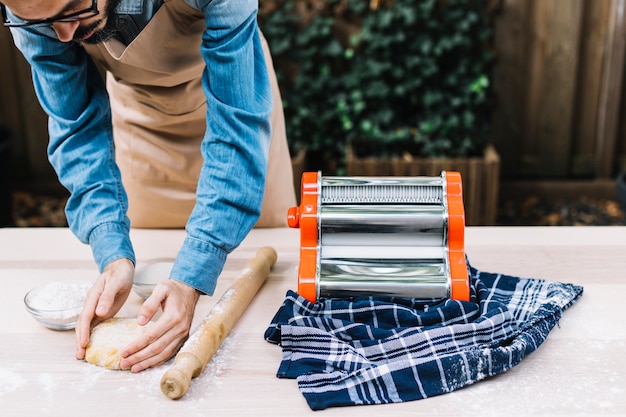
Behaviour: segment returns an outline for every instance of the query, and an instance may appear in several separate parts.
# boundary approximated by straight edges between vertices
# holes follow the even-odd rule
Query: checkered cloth
[[[449,392],[508,370],[541,345],[560,318],[563,311],[582,295],[583,288],[579,286],[482,272],[470,267],[471,302],[449,300],[428,304],[409,299],[364,297],[351,300],[327,299],[314,305],[291,290],[265,333],[266,340],[282,346],[283,356],[277,375],[282,378],[296,378],[300,389],[311,409],[316,410],[337,406],[402,402],[425,398]]]

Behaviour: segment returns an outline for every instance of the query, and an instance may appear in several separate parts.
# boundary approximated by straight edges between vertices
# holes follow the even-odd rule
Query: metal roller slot
[[[384,246],[375,245],[371,246],[361,245],[356,245],[350,246],[344,245],[338,246],[322,244],[320,248],[320,259],[363,259],[411,259],[415,260],[434,259],[444,259],[446,256],[445,248],[440,246],[400,246],[390,245]]]
[[[446,215],[443,206],[424,205],[391,205],[387,206],[357,205],[346,205],[342,206],[333,205],[320,207],[319,222],[321,226],[322,245],[354,245],[374,243],[378,245],[387,244],[392,245],[397,241],[396,245],[432,246],[436,245],[443,246],[445,237]]]
[[[443,246],[443,239],[441,235],[424,233],[419,235],[412,233],[402,233],[390,234],[374,233],[370,234],[364,233],[322,233],[320,242],[322,247],[331,246],[377,246],[381,247],[386,246],[392,247],[395,246],[400,247],[404,246],[423,247]]]
[[[366,260],[322,260],[320,267],[320,275],[318,285],[320,298],[344,297],[364,295],[399,296],[430,300],[435,299],[447,298],[451,295],[448,277],[449,272],[447,264],[443,261],[426,261],[417,263],[411,260],[406,260],[392,263],[388,262],[370,262]]]

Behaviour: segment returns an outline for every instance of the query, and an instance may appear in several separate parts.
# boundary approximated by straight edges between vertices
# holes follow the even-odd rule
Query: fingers
[[[122,358],[121,367],[136,372],[164,363],[178,351],[188,336],[195,308],[198,298],[198,293],[192,288],[173,280],[169,280],[156,287],[152,294],[143,304],[138,314],[138,324],[143,325],[153,318],[160,306],[164,312],[155,323],[138,339],[123,349],[121,353]]]
[[[83,306],[76,325],[76,359],[84,359],[85,353],[85,349],[89,341],[90,331],[94,317],[94,314],[98,300],[103,289],[103,282],[98,280],[87,293]]]
[[[101,293],[100,296],[97,300],[96,306],[94,310],[96,315],[100,317],[107,317],[111,311],[117,295],[118,289],[113,287],[112,285],[108,285]]]
[[[171,327],[167,325],[161,325],[157,322],[141,337],[122,350],[122,360],[120,364],[123,369],[129,369],[133,372],[139,372],[150,367],[161,365],[175,355],[187,338],[188,334],[188,327],[181,325]]]
[[[163,285],[157,285],[150,296],[142,305],[138,313],[137,318],[138,324],[143,326],[149,322],[155,315],[158,311],[162,304],[164,304],[168,296],[167,292],[167,288]]]
[[[84,359],[85,353],[85,349],[89,341],[91,328],[100,322],[106,319],[114,316],[124,303],[131,289],[134,272],[134,265],[129,259],[119,259],[110,263],[100,275],[92,287],[88,292],[85,299],[82,310],[76,325],[76,359]]]

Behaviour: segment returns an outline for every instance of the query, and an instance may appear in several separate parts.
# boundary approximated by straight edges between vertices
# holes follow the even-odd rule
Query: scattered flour
[[[103,368],[95,366],[89,366],[87,367],[81,367],[82,379],[77,383],[74,386],[78,391],[83,393],[88,391],[92,389],[100,379],[102,376],[106,375],[108,371]]]
[[[19,374],[13,371],[6,369],[0,368],[0,396],[14,391],[20,388],[26,384],[26,379]]]
[[[57,384],[53,375],[49,373],[43,373],[38,376],[38,382],[44,387],[44,391],[48,393],[52,393],[56,388]]]
[[[177,415],[208,415],[206,410],[210,410],[211,400],[213,396],[218,394],[219,389],[223,384],[221,377],[229,365],[233,363],[235,359],[232,354],[232,350],[236,344],[232,337],[227,337],[211,360],[197,378],[192,379],[189,388],[183,397],[175,401],[168,398],[161,392],[160,385],[161,378],[165,372],[173,363],[173,359],[160,367],[147,369],[137,374],[126,373],[122,374],[124,381],[115,391],[117,395],[128,396],[139,399],[141,403],[150,404],[150,407],[146,407],[143,411],[142,417],[148,417],[164,415],[164,410],[176,409]]]
[[[29,405],[40,415],[59,415],[59,391],[64,390],[64,398],[68,392],[77,394],[77,398],[84,398],[95,395],[104,395],[112,399],[121,400],[130,396],[138,399],[144,404],[149,404],[142,417],[146,417],[163,415],[163,410],[172,407],[184,414],[204,413],[209,406],[212,395],[216,394],[222,384],[220,377],[228,366],[235,361],[231,351],[237,343],[229,336],[222,344],[212,359],[201,374],[192,380],[190,387],[184,397],[175,402],[165,396],[160,389],[160,381],[166,369],[173,363],[173,359],[163,366],[148,369],[137,374],[127,373],[119,373],[85,363],[77,363],[75,377],[68,378],[68,373],[47,372],[33,373],[19,373],[20,365],[16,369],[0,367],[0,404],[3,404],[3,396],[10,398],[11,394],[21,389],[25,389],[40,393],[37,402]],[[106,387],[110,387],[110,391],[101,391]]]

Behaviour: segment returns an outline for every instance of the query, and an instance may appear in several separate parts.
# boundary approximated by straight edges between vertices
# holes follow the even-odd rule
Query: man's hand
[[[199,294],[194,288],[174,280],[170,279],[157,285],[152,294],[143,304],[138,314],[137,320],[140,325],[144,325],[149,322],[161,307],[163,312],[155,324],[145,331],[141,337],[123,349],[121,353],[122,359],[120,364],[123,369],[129,369],[133,372],[139,372],[147,368],[164,363],[178,351],[188,336]]]
[[[104,320],[113,317],[119,310],[125,302],[131,290],[133,281],[134,271],[134,265],[129,259],[120,259],[110,263],[98,278],[93,286],[87,293],[83,307],[76,326],[76,359],[83,359],[85,355],[85,349],[89,341],[90,332],[93,327]]]

